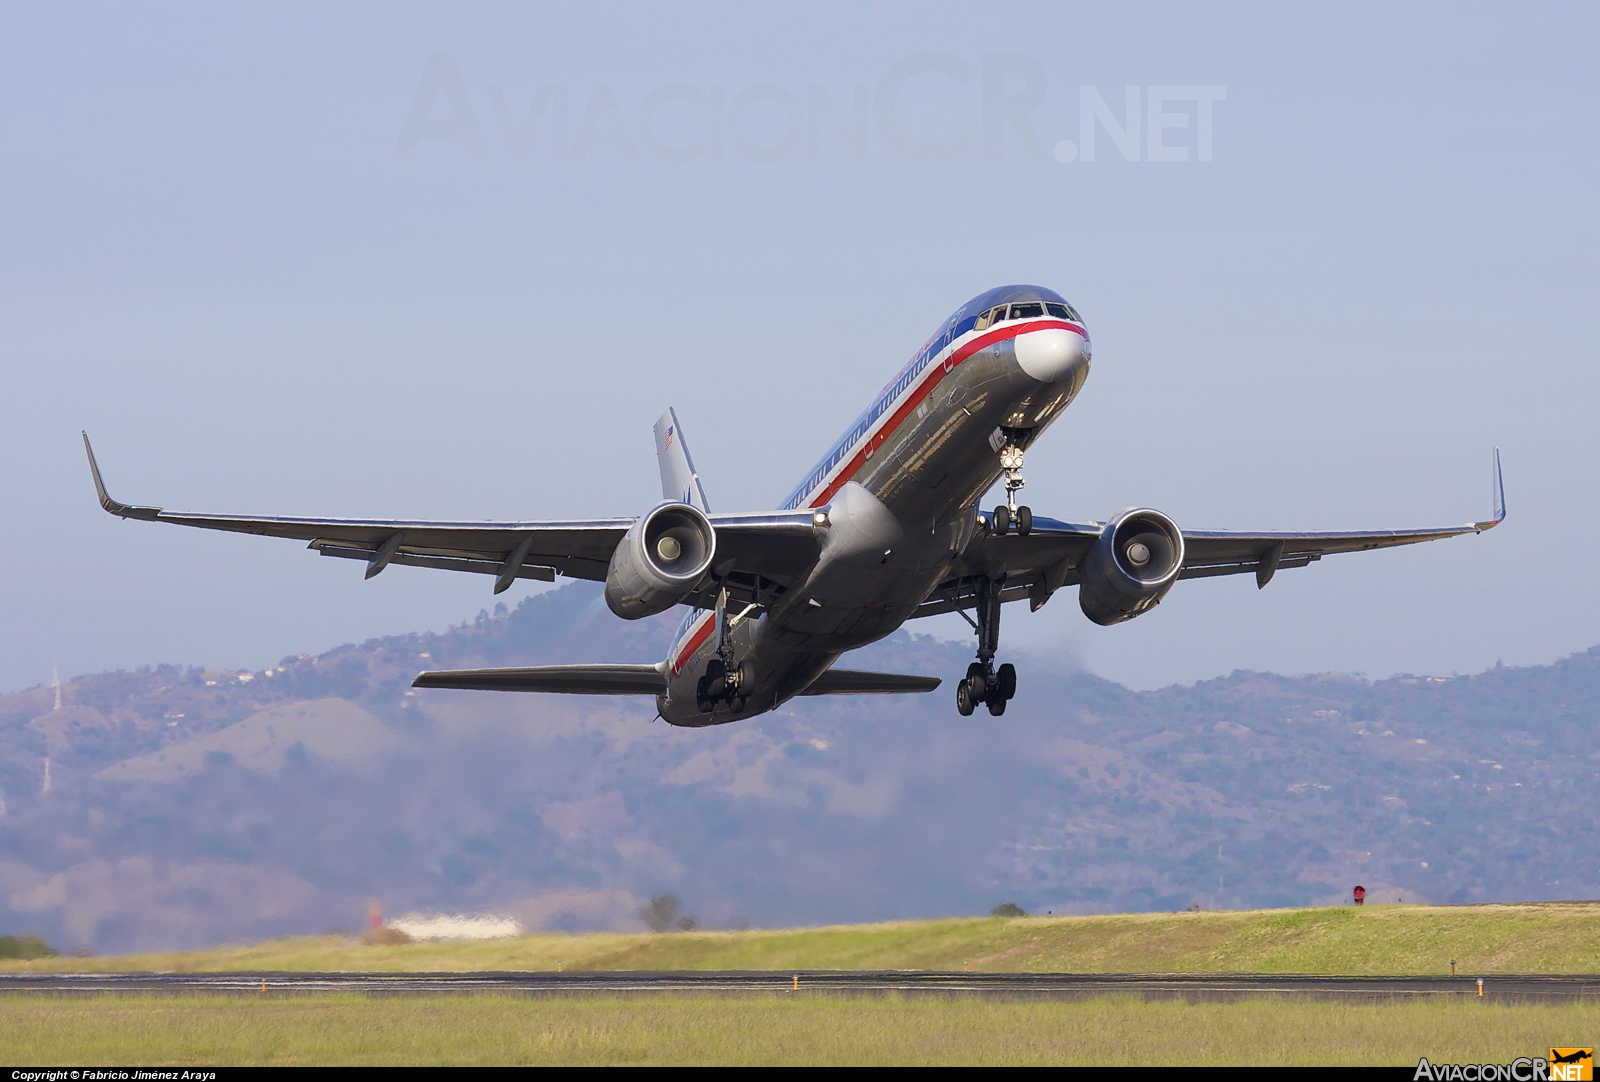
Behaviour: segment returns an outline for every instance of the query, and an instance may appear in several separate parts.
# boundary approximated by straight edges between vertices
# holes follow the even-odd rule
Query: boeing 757
[[[557,575],[601,581],[610,610],[629,621],[687,607],[665,658],[656,665],[601,664],[422,672],[414,687],[654,696],[660,717],[677,726],[706,726],[752,717],[802,695],[929,692],[942,682],[936,677],[834,669],[841,654],[885,637],[911,619],[956,611],[973,626],[977,656],[955,687],[958,711],[969,716],[981,704],[998,717],[1017,691],[1015,666],[996,663],[1003,605],[1023,601],[1035,612],[1066,586],[1076,586],[1083,615],[1098,625],[1115,625],[1150,612],[1180,580],[1247,573],[1263,588],[1278,573],[1328,556],[1481,533],[1505,519],[1503,484],[1495,451],[1493,518],[1431,529],[1312,533],[1185,530],[1157,509],[1129,507],[1102,521],[1064,521],[1037,515],[1019,501],[1026,452],[1079,395],[1091,368],[1091,340],[1083,318],[1060,294],[1018,284],[986,291],[954,311],[774,511],[712,513],[675,412],[669,407],[653,428],[664,500],[641,516],[592,520],[471,522],[264,517],[176,512],[118,502],[108,495],[85,434],[92,474],[102,508],[120,517],[303,540],[323,556],[363,561],[367,579],[395,564],[486,574],[499,594],[519,579],[553,581]],[[978,503],[1003,478],[1007,501],[986,512]]]

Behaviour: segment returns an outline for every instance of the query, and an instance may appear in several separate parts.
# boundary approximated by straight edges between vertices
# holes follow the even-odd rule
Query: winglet
[[[1501,467],[1500,450],[1496,446],[1493,453],[1493,473],[1492,477],[1493,493],[1493,519],[1474,523],[1474,528],[1481,532],[1490,529],[1504,521],[1506,514],[1506,508],[1503,478]]]
[[[160,514],[160,508],[142,507],[124,504],[110,497],[105,486],[88,438],[86,431],[82,431],[82,436],[99,502],[104,510],[119,517],[152,520]]]

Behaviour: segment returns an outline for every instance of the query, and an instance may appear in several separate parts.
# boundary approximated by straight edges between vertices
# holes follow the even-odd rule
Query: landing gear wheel
[[[1006,707],[1006,700],[998,696],[994,696],[989,699],[987,704],[990,715],[998,717],[1004,714]]]
[[[982,674],[966,677],[965,683],[969,700],[976,705],[985,701],[987,697],[987,686]]]
[[[1009,663],[1000,665],[996,674],[996,696],[1003,701],[1008,701],[1015,697],[1017,680],[1014,666]]]
[[[1017,508],[1017,531],[1019,536],[1027,536],[1031,533],[1032,525],[1032,517],[1031,508],[1025,505]]]
[[[715,704],[708,696],[707,690],[708,678],[703,677],[697,682],[696,691],[696,702],[698,710],[702,713],[710,713],[714,710]]]
[[[1011,516],[1010,509],[1003,504],[995,508],[993,514],[994,531],[996,535],[1004,536],[1008,533],[1011,523]]]
[[[971,697],[971,680],[964,679],[957,684],[957,701],[958,711],[961,716],[970,716],[974,713],[976,704]]]
[[[978,677],[982,678],[984,674],[984,669],[982,664],[978,662],[974,662],[970,664],[966,674],[966,678]]]
[[[742,714],[746,708],[747,702],[745,697],[741,696],[737,696],[730,700],[730,707],[733,713],[738,714]]]

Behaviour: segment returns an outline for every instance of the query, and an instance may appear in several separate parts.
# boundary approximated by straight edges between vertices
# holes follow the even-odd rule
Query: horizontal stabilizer
[[[666,691],[666,678],[656,665],[595,664],[534,667],[433,671],[421,672],[411,686],[423,688],[557,693],[597,695],[654,695]]]
[[[829,669],[798,694],[803,696],[861,694],[930,693],[940,686],[941,680],[935,677],[836,669]]]

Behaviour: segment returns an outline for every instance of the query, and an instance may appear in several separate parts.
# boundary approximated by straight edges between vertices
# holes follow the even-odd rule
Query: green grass
[[[1600,973],[1600,904],[1535,904],[1456,907],[1401,906],[1075,917],[981,918],[776,930],[650,934],[534,935],[499,941],[372,947],[351,944],[342,936],[298,937],[257,944],[167,954],[0,962],[0,971],[226,971],[230,970],[365,971],[554,970],[559,963],[570,969],[904,969],[959,970],[968,959],[974,971],[1079,972],[1241,972],[1406,975],[1449,973],[1449,959],[1457,958],[1461,973]]]
[[[1507,1062],[1519,1056],[1542,1055],[1553,1044],[1590,1044],[1600,1026],[1600,1006],[1495,1005],[1466,1000],[1363,1003],[1260,999],[1229,1003],[1143,1002],[1127,997],[1066,1001],[1006,1001],[969,998],[848,998],[804,993],[729,997],[668,996],[588,998],[295,996],[291,997],[109,995],[94,997],[0,997],[0,1063],[31,1065],[401,1064],[1110,1064],[1415,1065],[1419,1055],[1436,1062]]]

